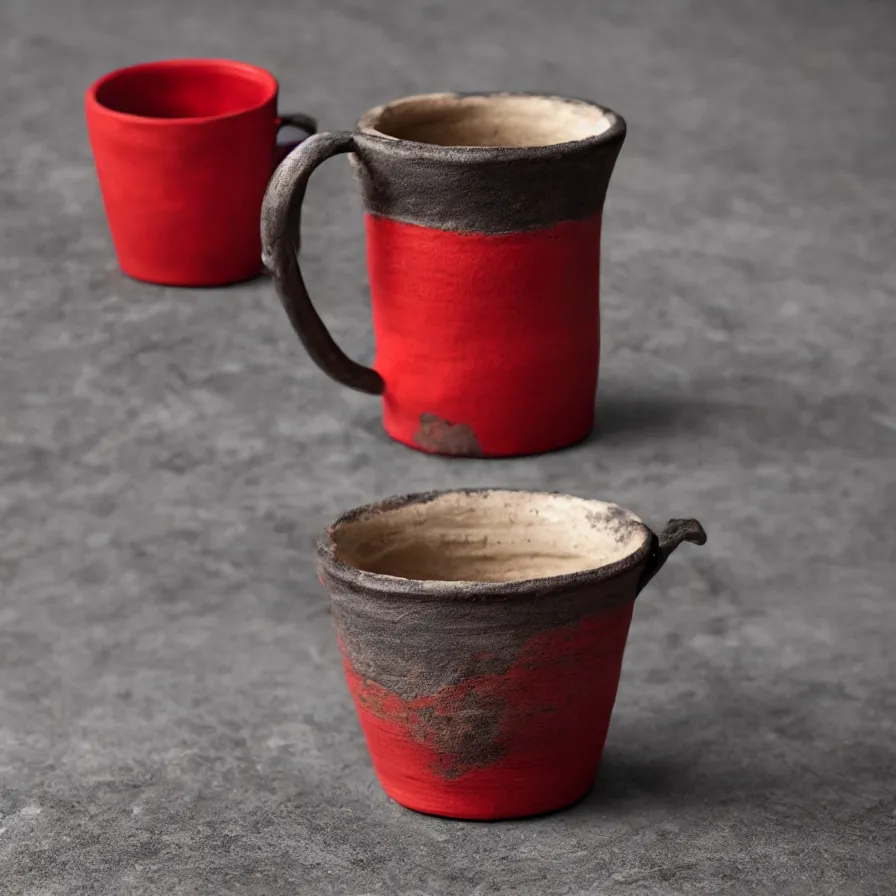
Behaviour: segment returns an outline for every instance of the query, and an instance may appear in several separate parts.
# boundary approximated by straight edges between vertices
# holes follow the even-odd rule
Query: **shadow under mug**
[[[506,456],[542,453],[582,441],[592,432],[599,363],[599,271],[601,218],[607,187],[627,130],[621,116],[591,102],[560,97],[508,94],[435,94],[404,98],[365,113],[354,132],[324,133],[310,138],[287,157],[270,180],[262,212],[263,254],[288,317],[314,361],[335,380],[359,391],[382,395],[384,429],[397,441],[426,452],[459,456]],[[374,369],[350,361],[334,342],[311,303],[297,260],[302,202],[311,173],[327,158],[349,152],[366,206],[367,256],[376,347]]]
[[[314,119],[304,114],[277,114],[278,82],[268,71],[242,62],[212,59],[177,59],[140,64],[108,73],[88,88],[85,98],[87,127],[111,234],[120,266],[127,275],[147,282],[179,286],[217,286],[253,278],[262,271],[258,217],[271,171],[296,144],[277,148],[277,135],[283,127],[294,127],[313,135],[317,128]]]

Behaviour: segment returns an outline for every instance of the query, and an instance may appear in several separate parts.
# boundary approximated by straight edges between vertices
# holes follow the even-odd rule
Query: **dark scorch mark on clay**
[[[430,746],[436,754],[433,771],[449,780],[458,778],[468,771],[493,765],[501,759],[506,749],[501,736],[505,717],[510,709],[505,698],[500,693],[463,688],[443,704],[419,711],[413,731],[414,738]]]
[[[632,539],[641,525],[627,510],[614,504],[608,504],[599,511],[586,511],[586,517],[592,529],[601,530],[607,530],[618,544],[624,544]]]
[[[434,414],[425,413],[420,416],[420,428],[414,436],[414,443],[426,452],[452,456],[481,457],[483,452],[474,432],[468,425],[450,422]]]
[[[601,111],[610,121],[608,129],[580,140],[543,146],[444,146],[382,136],[377,129],[383,125],[383,107],[368,111],[359,123],[359,132],[354,135],[355,151],[351,158],[369,213],[430,228],[464,233],[503,234],[546,229],[566,221],[583,221],[601,212],[615,163],[625,138],[626,122],[610,109],[592,102],[558,97],[546,97],[564,105]],[[455,95],[458,101],[447,114],[464,115],[462,99],[477,96],[485,98],[496,94]]]
[[[573,582],[531,595],[518,595],[512,600],[484,600],[465,593],[465,583],[445,583],[445,598],[377,594],[366,589],[364,582],[340,582],[321,564],[318,571],[331,597],[331,611],[344,654],[359,677],[406,701],[429,697],[447,688],[455,688],[481,676],[504,675],[519,659],[521,651],[533,637],[568,626],[574,626],[584,615],[605,611],[633,600],[644,559],[635,566],[597,585]]]

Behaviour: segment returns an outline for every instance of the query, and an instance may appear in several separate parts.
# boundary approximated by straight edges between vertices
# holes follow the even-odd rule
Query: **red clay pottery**
[[[540,453],[581,441],[592,431],[599,359],[599,262],[602,207],[612,171],[626,132],[622,117],[588,101],[524,94],[435,94],[402,99],[365,113],[355,133],[326,133],[307,140],[282,163],[268,187],[262,215],[263,255],[289,318],[313,360],[332,378],[354,389],[383,396],[385,430],[395,439],[421,451],[460,456],[504,456]],[[311,304],[297,260],[302,202],[310,175],[325,159],[350,152],[366,205],[367,249],[376,342],[375,370],[349,360],[334,343]]]
[[[107,74],[90,87],[85,96],[88,131],[112,237],[121,269],[131,277],[149,282],[181,286],[215,286],[253,278],[262,271],[258,219],[264,193],[274,165],[284,157],[275,147],[278,130],[289,125],[313,134],[317,125],[308,115],[277,115],[278,83],[268,71],[244,63],[224,60],[169,60],[133,66]]]
[[[330,526],[318,546],[318,571],[330,595],[347,679],[379,780],[387,794],[403,805],[425,813],[465,819],[502,819],[544,813],[574,803],[590,789],[598,768],[615,699],[634,600],[682,541],[705,544],[706,534],[695,520],[672,520],[658,538],[635,514],[614,504],[556,494],[503,490],[431,492],[394,498],[348,512]]]

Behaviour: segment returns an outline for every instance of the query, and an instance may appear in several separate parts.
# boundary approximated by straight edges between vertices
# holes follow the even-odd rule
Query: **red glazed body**
[[[121,269],[131,277],[149,282],[183,286],[213,286],[249,279],[261,271],[261,247],[258,220],[265,189],[270,177],[277,131],[277,81],[268,73],[251,65],[221,60],[174,60],[131,67],[105,75],[88,90],[85,99],[88,131],[111,234]]]
[[[521,649],[518,660],[505,672],[479,675],[425,697],[407,700],[358,675],[344,656],[347,680],[378,778],[386,793],[404,806],[424,813],[471,820],[486,820],[529,816],[555,810],[576,802],[589,791],[598,770],[615,701],[633,606],[631,602],[583,620],[576,626],[562,626],[532,637]]]
[[[383,378],[384,427],[391,437],[409,446],[438,453],[498,456],[540,453],[585,439],[592,430],[599,361],[599,294],[600,214],[582,221],[564,222],[545,229],[507,234],[467,234],[430,228],[367,214],[367,248],[376,347],[375,368]]]

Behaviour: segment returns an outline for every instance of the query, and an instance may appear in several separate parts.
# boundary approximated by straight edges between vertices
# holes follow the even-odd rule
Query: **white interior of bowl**
[[[604,567],[618,562],[640,550],[650,533],[637,516],[615,504],[560,495],[496,490],[470,493],[449,492],[427,501],[386,509],[374,508],[359,517],[334,525],[329,531],[335,556],[345,564],[368,572],[416,580],[507,582],[547,577]]]
[[[451,94],[433,94],[405,98],[371,110],[360,121],[360,130],[387,137],[443,146],[468,147],[525,147],[544,146],[580,140],[600,135],[613,126],[617,117],[612,113],[585,102],[541,96],[507,95],[483,96],[458,96]]]

